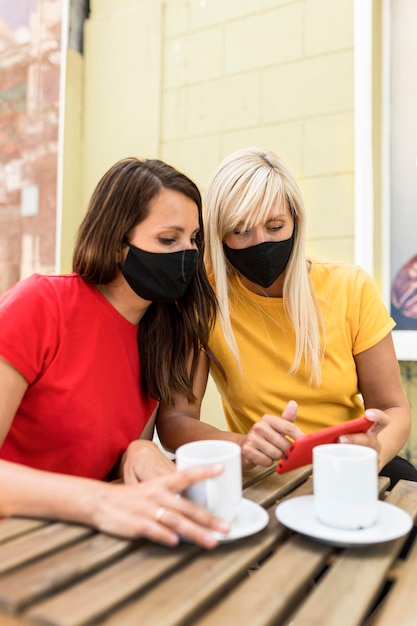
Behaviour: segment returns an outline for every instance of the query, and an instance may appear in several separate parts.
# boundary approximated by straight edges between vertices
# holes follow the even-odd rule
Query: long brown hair
[[[93,284],[102,285],[109,283],[116,278],[119,272],[119,261],[124,239],[129,238],[129,232],[149,215],[149,202],[164,188],[178,191],[194,201],[198,209],[200,231],[196,238],[199,253],[196,270],[190,285],[185,294],[175,302],[167,304],[151,304],[140,322],[138,338],[144,389],[155,398],[167,404],[172,404],[175,393],[184,394],[191,403],[195,401],[192,387],[200,349],[206,349],[210,330],[214,323],[216,311],[216,299],[208,281],[204,265],[204,238],[201,195],[195,183],[185,175],[166,163],[155,159],[139,159],[132,157],[119,161],[104,174],[92,195],[87,212],[79,230],[73,256],[73,271]],[[191,355],[191,368],[189,361]]]

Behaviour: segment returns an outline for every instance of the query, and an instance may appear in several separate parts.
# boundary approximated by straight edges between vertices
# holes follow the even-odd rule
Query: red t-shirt
[[[9,432],[0,450],[0,458],[46,470],[100,479],[104,479],[116,463],[130,442],[138,438],[156,406],[156,401],[143,394],[140,381],[141,376],[137,340],[138,326],[130,323],[112,307],[95,286],[74,274],[60,276],[46,276],[34,275],[19,282],[0,299],[0,354],[24,376],[29,386],[16,414]]]

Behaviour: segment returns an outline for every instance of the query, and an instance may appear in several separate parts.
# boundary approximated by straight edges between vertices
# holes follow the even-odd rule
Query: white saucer
[[[351,547],[368,545],[385,542],[402,536],[410,530],[413,524],[412,519],[408,513],[396,506],[382,501],[378,502],[379,513],[377,521],[373,526],[358,530],[347,530],[330,527],[320,522],[314,515],[314,495],[308,495],[292,498],[281,503],[276,507],[275,514],[278,520],[287,527],[310,537],[322,543],[340,547]]]
[[[268,514],[264,508],[256,503],[248,499],[242,498],[242,499],[235,517],[231,523],[231,531],[226,535],[214,531],[213,534],[220,543],[230,542],[256,533],[263,529],[268,524],[269,520]]]

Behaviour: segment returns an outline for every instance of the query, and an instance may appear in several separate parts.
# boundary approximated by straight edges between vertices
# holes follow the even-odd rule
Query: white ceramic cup
[[[378,482],[377,453],[373,448],[352,444],[343,444],[336,443],[316,446],[313,450],[313,481],[315,513],[320,522],[329,526],[342,529],[351,530],[370,527],[376,522],[378,513]]]
[[[185,495],[199,505],[207,509],[213,514],[228,522],[232,521],[236,514],[242,497],[242,483],[241,450],[239,445],[232,442],[220,440],[201,440],[181,445],[176,452],[176,465],[178,470],[184,470],[192,467],[205,465],[220,464],[224,467],[223,473],[216,477],[197,482],[186,491]]]

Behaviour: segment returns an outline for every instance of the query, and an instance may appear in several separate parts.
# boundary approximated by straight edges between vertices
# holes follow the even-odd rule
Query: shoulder
[[[77,282],[84,282],[79,275],[75,273],[67,274],[41,274],[35,273],[18,281],[11,287],[8,290],[4,295],[21,291],[21,292],[42,289],[40,290],[48,289],[48,285],[50,287],[68,284],[73,284]]]
[[[26,278],[22,279],[10,288],[0,299],[0,307],[5,308],[12,306],[17,305],[21,302],[25,302],[28,300],[34,299],[38,300],[43,298],[44,293],[49,291],[47,284],[47,277],[39,274],[34,274]]]
[[[310,274],[313,285],[327,284],[330,282],[336,286],[340,285],[341,289],[350,286],[356,289],[361,288],[365,285],[375,284],[373,278],[364,270],[360,266],[349,264],[312,260]]]
[[[313,261],[311,267],[310,275],[312,287],[316,295],[319,299],[329,303],[339,303],[340,306],[349,308],[353,306],[358,310],[375,306],[382,306],[383,302],[381,294],[377,285],[373,278],[360,266],[348,264],[317,261]]]
[[[21,280],[9,289],[0,299],[0,309],[5,310],[10,308],[17,309],[20,307],[28,307],[32,312],[34,308],[53,306],[70,298],[78,298],[80,293],[85,291],[91,289],[91,285],[76,274],[58,275],[46,275],[34,274]]]

